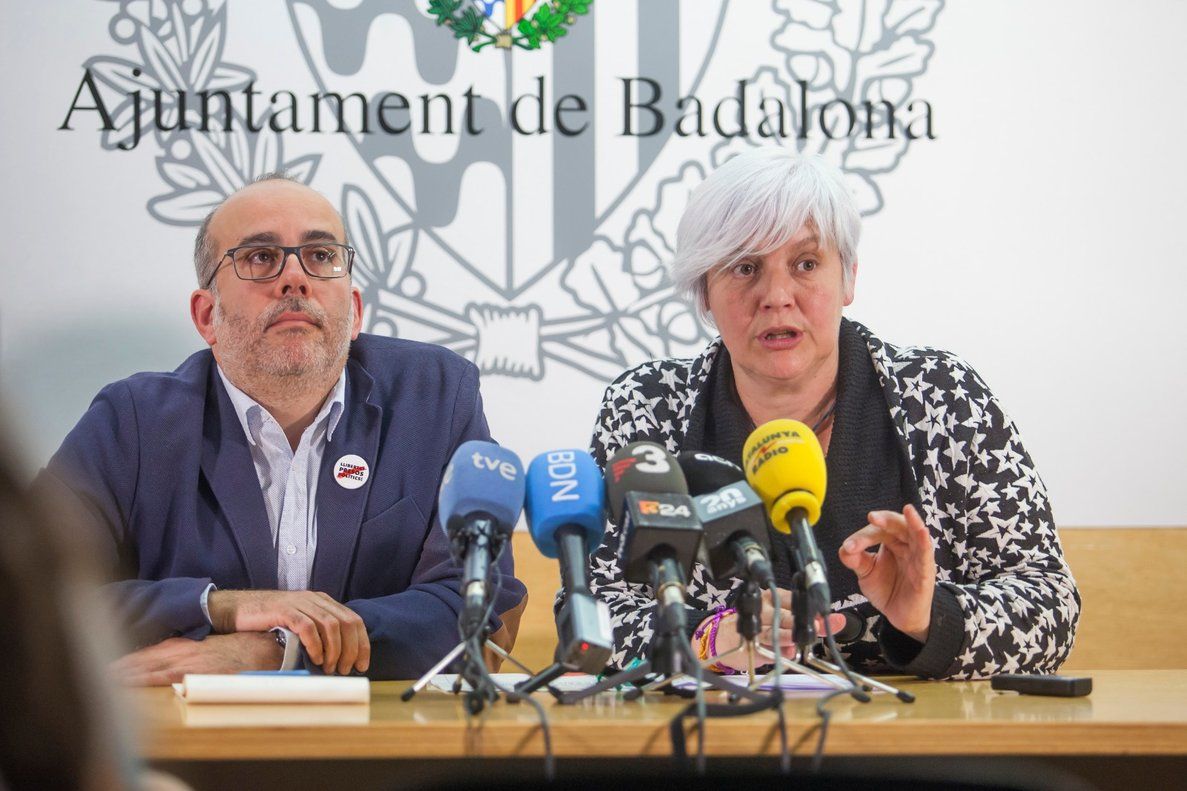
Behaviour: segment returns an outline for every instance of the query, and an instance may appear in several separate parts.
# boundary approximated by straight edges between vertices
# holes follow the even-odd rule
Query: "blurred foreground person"
[[[113,656],[111,634],[98,631],[95,625],[107,622],[106,612],[92,594],[96,580],[84,534],[76,530],[75,514],[39,496],[30,496],[17,484],[10,468],[8,446],[0,441],[0,597],[0,633],[6,637],[7,657],[5,672],[0,675],[0,789],[176,789],[185,787],[171,777],[145,772],[133,757],[128,726],[110,692],[103,668],[107,657]]]

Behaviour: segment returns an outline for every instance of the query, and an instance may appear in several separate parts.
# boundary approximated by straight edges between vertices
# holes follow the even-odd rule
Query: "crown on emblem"
[[[430,0],[427,10],[439,26],[449,27],[457,39],[464,40],[475,53],[492,44],[501,50],[516,47],[527,50],[539,49],[543,41],[554,42],[566,35],[579,16],[586,15],[593,0]]]

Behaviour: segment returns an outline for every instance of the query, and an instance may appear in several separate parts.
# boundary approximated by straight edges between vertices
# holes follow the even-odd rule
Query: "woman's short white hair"
[[[856,269],[856,252],[861,230],[861,218],[841,171],[817,155],[800,155],[781,148],[767,147],[739,154],[723,164],[692,192],[677,231],[677,249],[672,265],[672,276],[677,289],[693,299],[703,315],[707,307],[707,275],[719,267],[729,267],[747,255],[763,255],[784,245],[805,225],[814,227],[822,244],[836,249],[842,262],[845,286],[850,286]]]

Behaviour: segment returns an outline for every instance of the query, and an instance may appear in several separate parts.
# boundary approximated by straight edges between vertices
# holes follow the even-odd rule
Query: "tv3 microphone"
[[[826,486],[827,471],[823,451],[817,438],[808,426],[796,420],[781,419],[765,423],[754,430],[745,441],[743,452],[743,466],[748,481],[767,507],[773,528],[792,536],[796,563],[803,576],[809,604],[809,615],[827,617],[831,601],[825,563],[814,538],[812,527],[819,519]]]
[[[487,581],[491,564],[496,562],[513,530],[523,507],[525,491],[525,477],[521,462],[516,454],[492,442],[468,441],[457,447],[444,473],[438,499],[439,518],[450,540],[451,552],[455,560],[463,564],[463,608],[459,621],[464,634],[473,636],[483,627],[488,595]]]
[[[651,584],[662,611],[671,620],[671,628],[683,628],[686,581],[691,575],[701,542],[702,532],[684,476],[675,458],[662,447],[652,442],[636,442],[624,446],[607,462],[605,480],[607,505],[613,520],[624,528],[619,560],[626,582]]]
[[[613,637],[608,606],[594,598],[590,589],[588,556],[601,544],[605,525],[604,496],[602,474],[593,458],[584,450],[555,450],[538,455],[528,467],[525,509],[530,534],[536,546],[545,557],[559,559],[565,601],[557,615],[557,661],[569,670],[598,674],[604,669],[613,651]]]
[[[703,547],[711,575],[718,580],[738,576],[745,577],[765,588],[773,584],[774,577],[771,565],[767,515],[763,503],[746,481],[742,469],[733,463],[714,455],[701,452],[684,452],[677,457],[694,499],[695,509],[703,528]]]

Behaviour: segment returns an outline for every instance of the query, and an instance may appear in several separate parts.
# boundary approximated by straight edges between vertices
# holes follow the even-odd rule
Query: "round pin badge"
[[[347,489],[356,489],[362,487],[369,478],[369,467],[364,459],[357,455],[349,454],[338,459],[334,468],[334,479],[341,486]]]

